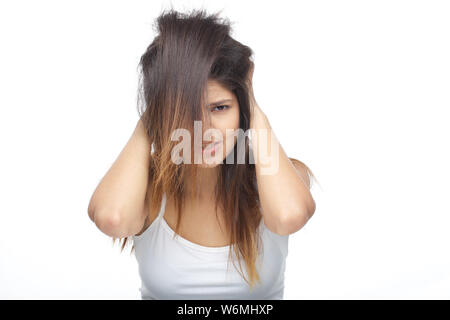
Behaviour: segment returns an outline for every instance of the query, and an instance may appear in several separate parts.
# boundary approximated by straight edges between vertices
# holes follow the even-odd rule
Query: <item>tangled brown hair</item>
[[[138,111],[151,142],[154,150],[151,156],[148,181],[151,191],[147,194],[150,205],[150,212],[159,212],[164,193],[173,198],[178,212],[175,234],[178,235],[185,198],[185,181],[191,181],[195,191],[196,185],[197,166],[188,164],[175,164],[171,159],[171,152],[176,143],[169,138],[176,128],[184,128],[193,133],[194,122],[205,119],[204,109],[208,80],[216,80],[236,95],[239,105],[239,127],[246,133],[250,126],[249,88],[246,79],[252,64],[252,49],[230,37],[231,21],[219,17],[219,12],[209,15],[203,10],[194,10],[189,13],[182,13],[172,10],[162,12],[156,21],[157,35],[139,60],[140,71]],[[245,138],[245,164],[240,164],[235,158],[231,164],[227,161],[220,165],[219,175],[215,189],[216,211],[219,205],[225,214],[226,227],[231,233],[229,257],[234,253],[244,261],[247,269],[248,280],[243,274],[240,258],[238,271],[252,289],[256,281],[261,282],[256,266],[256,261],[261,245],[261,240],[258,232],[262,217],[260,209],[256,178],[255,165],[249,163],[249,141]],[[310,169],[297,159],[289,159],[305,168],[310,177],[314,177]],[[235,157],[236,153],[237,143],[230,155]],[[122,251],[128,239],[123,239]]]

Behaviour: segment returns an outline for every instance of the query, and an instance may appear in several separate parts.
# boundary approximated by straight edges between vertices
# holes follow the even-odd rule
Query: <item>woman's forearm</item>
[[[314,201],[308,187],[299,177],[294,166],[286,154],[272,130],[268,120],[258,108],[252,124],[252,138],[253,152],[256,154],[255,165],[260,202],[266,224],[272,226],[273,231],[279,234],[286,235],[294,232],[302,227],[307,221],[314,210]],[[263,146],[263,150],[259,149]]]
[[[92,195],[88,209],[89,216],[103,232],[113,237],[124,237],[138,232],[142,226],[145,218],[143,211],[148,184],[149,167],[151,152],[151,143],[147,133],[140,119],[139,120],[132,135],[118,157],[102,179]]]
[[[260,204],[265,223],[269,227],[276,233],[283,235],[287,235],[295,232],[303,226],[315,211],[315,203],[309,190],[309,185],[303,181],[301,174],[290,160],[273,132],[268,119],[256,101],[253,89],[253,79],[254,65],[252,61],[247,77],[251,115],[250,125],[254,157],[257,182]],[[264,150],[260,149],[262,145]]]

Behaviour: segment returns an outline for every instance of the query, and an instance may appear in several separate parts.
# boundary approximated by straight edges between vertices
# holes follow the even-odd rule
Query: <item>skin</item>
[[[225,157],[232,151],[237,139],[232,133],[239,128],[239,104],[236,97],[232,92],[215,80],[208,80],[208,105],[204,107],[210,116],[210,122],[202,121],[203,132],[210,128],[220,130],[221,136],[226,140],[221,143],[222,153],[217,152],[213,155],[209,154],[203,156],[214,160],[214,164],[208,164],[204,163],[199,166],[198,175],[198,186],[200,186],[196,197],[193,196],[190,186],[187,186],[187,192],[191,197],[200,201],[203,199],[211,199],[212,195],[212,191],[217,181],[219,165],[222,161],[225,163]],[[210,141],[218,141],[214,136],[213,138],[203,141],[207,144]],[[216,101],[230,100],[217,105],[214,104]]]
[[[267,143],[267,150],[271,150],[271,143],[278,149],[278,153],[269,153],[268,165],[278,163],[278,169],[275,174],[262,174],[262,165],[256,160],[255,167],[261,207],[266,226],[273,232],[282,235],[289,235],[301,229],[315,212],[315,202],[310,192],[310,183],[309,178],[304,168],[293,164],[288,157],[275,135],[270,140],[262,143]],[[208,103],[224,99],[231,99],[229,110],[219,111],[211,108],[211,127],[218,129],[227,140],[232,141],[233,137],[226,136],[226,129],[237,129],[239,124],[239,105],[233,93],[215,81],[209,81],[208,86]],[[261,137],[257,130],[266,130],[269,134],[273,131],[267,117],[256,102],[252,82],[254,67],[253,63],[246,80],[249,86],[251,117],[250,125],[252,140]],[[210,166],[202,166],[199,171],[199,184],[200,188],[198,197],[192,197],[193,200],[212,199],[212,191],[217,180],[218,164]],[[224,149],[223,157],[219,160],[223,160],[233,147],[234,143],[229,143],[229,149]],[[254,144],[253,149],[257,160],[259,156],[260,145]]]
[[[150,142],[143,123],[139,120],[135,130],[125,147],[99,184],[91,197],[88,209],[89,216],[99,229],[109,236],[116,238],[121,238],[140,233],[154,220],[154,216],[147,220],[148,210],[146,200],[148,170],[150,158]],[[309,181],[307,173],[302,167],[296,166],[290,161],[276,138],[275,145],[281,152],[269,157],[269,167],[277,167],[279,171],[271,175],[263,175],[258,159],[259,145],[252,143],[256,161],[255,166],[260,202],[265,224],[272,232],[282,235],[294,233],[302,227],[315,211],[315,203],[309,191]],[[200,190],[198,198],[192,197],[186,211],[190,225],[185,227],[184,237],[206,246],[222,246],[229,238],[226,231],[219,234],[217,222],[214,218],[214,202],[212,198],[212,191],[217,181],[218,165],[200,167],[198,186]],[[212,80],[208,85],[208,102],[230,98],[230,110],[220,111],[222,108],[211,109],[209,126],[220,130],[228,141],[225,129],[237,129],[239,121],[239,106],[233,93]],[[247,81],[250,89],[251,112],[250,129],[259,129],[272,130],[269,121],[256,102],[252,87],[253,67],[249,73]],[[172,201],[168,199],[165,217],[172,228],[176,217],[171,209]],[[222,161],[232,148],[234,143],[224,143],[231,149],[224,149]],[[252,140],[260,134],[256,132],[252,133]],[[278,162],[278,166],[271,165]],[[208,238],[208,243],[203,242]],[[206,225],[211,228],[202,227]]]
[[[305,169],[300,166],[294,165],[288,157],[274,133],[267,117],[256,102],[252,82],[254,67],[253,63],[247,79],[250,90],[251,118],[252,141],[261,140],[258,130],[268,131],[269,141],[261,143],[267,143],[266,150],[271,150],[272,143],[280,152],[277,153],[269,151],[268,162],[264,166],[273,167],[276,162],[278,169],[275,174],[262,174],[262,170],[263,166],[256,159],[255,166],[258,189],[262,212],[265,223],[269,230],[280,235],[288,235],[296,232],[303,227],[315,212],[315,202],[310,192],[310,184],[309,177]],[[259,157],[260,145],[257,143],[253,143],[253,151],[257,159]]]
[[[224,139],[221,145],[222,153],[218,152],[214,154],[204,154],[204,157],[210,157],[212,164],[203,163],[198,166],[197,187],[199,187],[195,196],[193,193],[190,184],[186,184],[186,190],[189,199],[185,204],[183,215],[184,218],[181,224],[179,232],[182,237],[200,245],[211,247],[220,247],[229,245],[229,230],[226,229],[223,218],[223,212],[219,209],[216,218],[215,205],[215,200],[213,192],[217,179],[220,167],[220,163],[225,163],[226,156],[232,151],[237,140],[233,132],[239,128],[239,104],[236,97],[232,92],[215,80],[209,80],[207,89],[208,103],[205,107],[205,110],[209,116],[209,121],[202,121],[202,129],[204,133],[208,129],[213,128],[220,131],[220,138],[215,136],[207,139],[203,135],[203,142],[206,144]],[[170,198],[167,203],[164,218],[170,227],[174,230],[176,225],[177,215],[174,205],[174,201]],[[229,100],[216,105],[215,102]]]

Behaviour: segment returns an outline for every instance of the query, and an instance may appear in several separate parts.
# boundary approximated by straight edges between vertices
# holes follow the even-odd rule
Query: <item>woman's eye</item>
[[[222,111],[227,109],[230,107],[227,105],[219,105],[221,106],[217,106],[211,109],[213,111],[217,109],[217,111]]]

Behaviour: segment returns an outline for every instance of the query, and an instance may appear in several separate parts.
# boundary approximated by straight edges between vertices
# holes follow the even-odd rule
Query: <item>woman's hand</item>
[[[254,69],[254,63],[250,60],[251,65],[247,76],[247,85],[249,92],[250,114],[251,119],[250,122],[250,128],[256,128],[259,124],[260,126],[261,122],[266,123],[266,116],[262,110],[259,107],[256,101],[254,94],[252,82]]]

